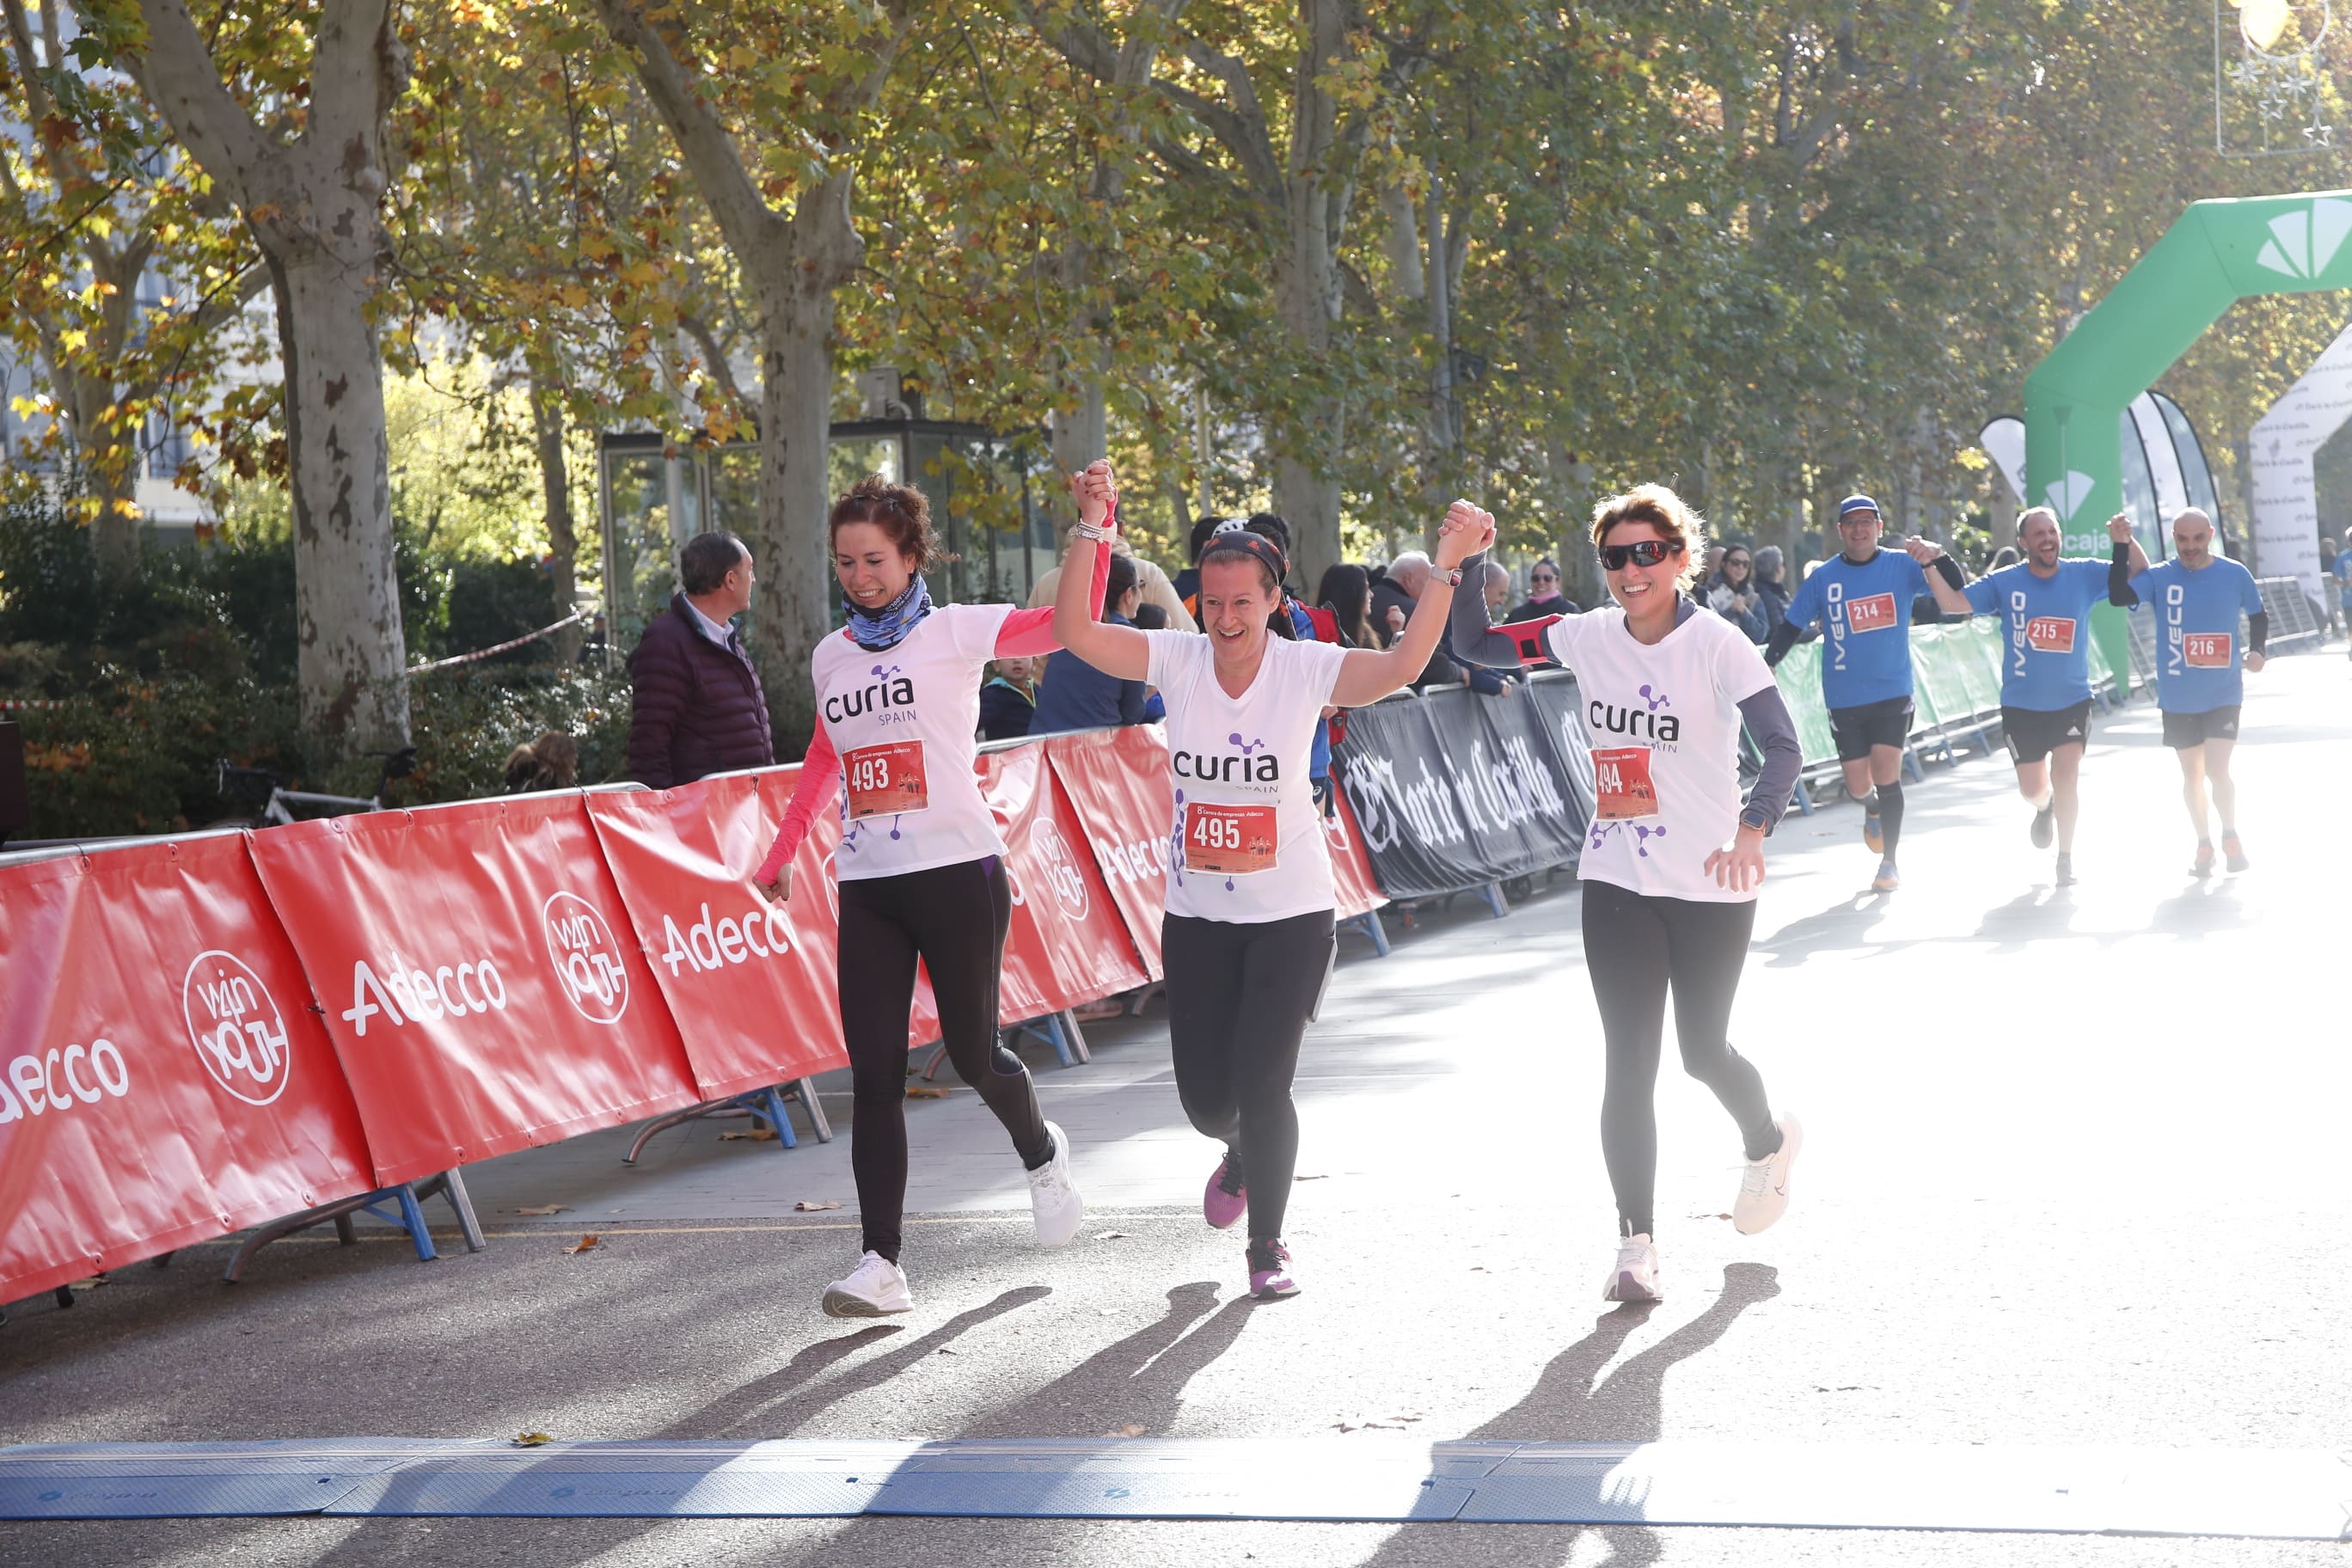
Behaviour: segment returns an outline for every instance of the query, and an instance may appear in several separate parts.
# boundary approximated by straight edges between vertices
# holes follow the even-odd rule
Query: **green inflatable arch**
[[[2028,492],[2061,518],[2066,554],[2106,555],[2105,520],[2123,508],[2120,420],[2125,409],[2238,300],[2253,296],[2352,288],[2352,191],[2196,202],[2027,377],[2024,395]],[[2120,613],[2103,611],[2098,633],[2115,668],[2127,669]]]

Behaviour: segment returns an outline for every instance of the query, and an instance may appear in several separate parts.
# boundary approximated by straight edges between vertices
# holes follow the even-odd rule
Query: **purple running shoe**
[[[1287,1298],[1298,1294],[1299,1287],[1290,1270],[1291,1257],[1286,1247],[1278,1239],[1265,1242],[1252,1240],[1247,1249],[1251,1296],[1261,1300],[1271,1300]]]
[[[1203,1192],[1202,1211],[1204,1219],[1211,1227],[1223,1230],[1234,1226],[1246,1212],[1246,1191],[1238,1158],[1230,1150],[1213,1173]]]

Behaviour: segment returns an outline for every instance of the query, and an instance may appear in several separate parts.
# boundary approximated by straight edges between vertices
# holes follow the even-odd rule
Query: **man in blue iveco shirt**
[[[2054,880],[2062,887],[2075,882],[2070,852],[2079,808],[2078,773],[2087,739],[2093,691],[2088,666],[2091,607],[2103,597],[2119,605],[2130,604],[2127,578],[2148,568],[2147,559],[2131,537],[2130,521],[2120,513],[2109,521],[2112,559],[2060,558],[2061,531],[2055,513],[2039,506],[2020,515],[2018,540],[2024,560],[1980,578],[1958,593],[1939,578],[1930,584],[1939,605],[1948,615],[1997,614],[2004,617],[2002,720],[2021,792],[2035,809],[2030,836],[2037,848],[2050,846],[2053,821],[2058,847]]]
[[[2212,875],[2216,852],[2209,836],[2208,785],[2222,823],[2222,847],[2230,872],[2244,871],[2250,866],[2235,827],[2235,792],[2229,764],[2239,735],[2243,671],[2260,671],[2264,664],[2268,621],[2257,584],[2244,565],[2213,552],[2214,529],[2208,514],[2193,507],[2177,514],[2172,530],[2176,558],[2133,575],[2126,588],[2131,601],[2149,605],[2158,625],[2157,675],[2165,742],[2178,753],[2183,772],[2184,795],[2198,839],[2190,875],[2202,879]],[[2246,620],[2243,642],[2239,639],[2241,613]]]
[[[1864,842],[1883,858],[1872,887],[1888,892],[1899,886],[1896,856],[1905,808],[1900,765],[1914,710],[1914,687],[1909,639],[1914,598],[1928,591],[1926,573],[1930,567],[1957,593],[1964,584],[1958,567],[1933,542],[1916,537],[1904,540],[1904,553],[1879,549],[1882,516],[1872,497],[1856,493],[1840,503],[1837,524],[1842,553],[1815,568],[1799,588],[1766,647],[1767,665],[1776,665],[1816,621],[1822,636],[1822,682],[1846,789],[1864,805]]]

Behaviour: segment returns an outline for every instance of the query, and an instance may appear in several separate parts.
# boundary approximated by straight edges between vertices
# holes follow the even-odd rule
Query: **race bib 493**
[[[912,741],[866,746],[850,751],[842,757],[850,820],[878,816],[919,813],[928,808],[928,789],[922,742]]]

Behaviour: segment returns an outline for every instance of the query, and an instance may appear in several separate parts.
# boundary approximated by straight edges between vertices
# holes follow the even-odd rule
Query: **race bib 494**
[[[1658,805],[1650,770],[1651,751],[1645,747],[1595,749],[1591,752],[1596,791],[1596,817],[1601,820],[1626,820],[1655,816]]]

